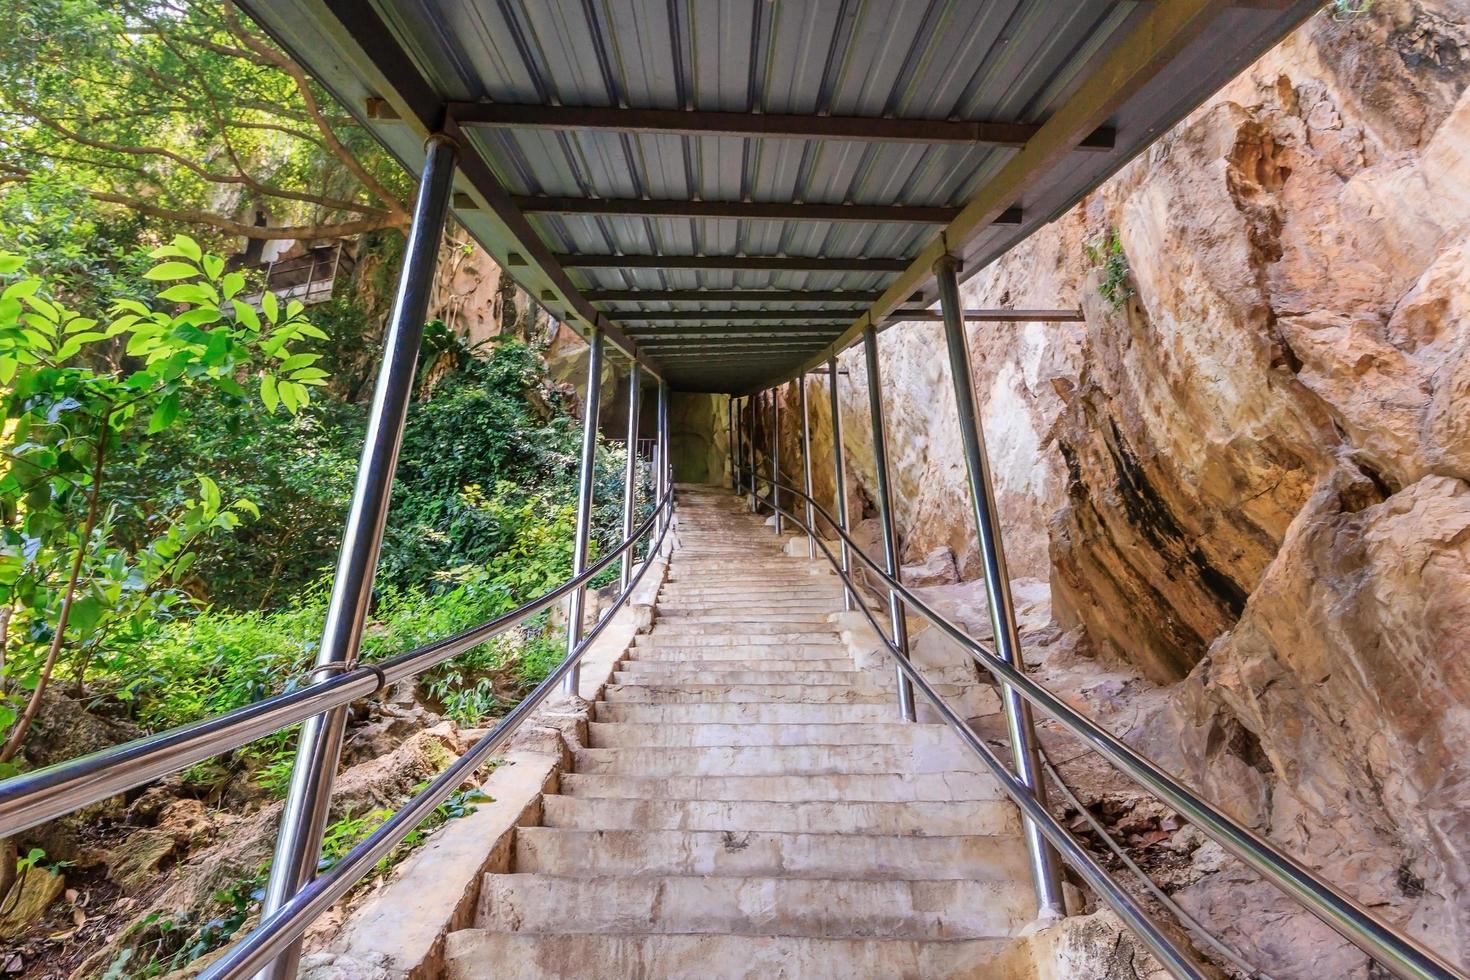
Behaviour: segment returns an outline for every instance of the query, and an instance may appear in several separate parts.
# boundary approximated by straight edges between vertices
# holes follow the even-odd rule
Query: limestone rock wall
[[[1470,1],[1381,0],[1356,17],[1320,13],[1086,200],[963,286],[967,306],[1081,307],[1085,323],[971,324],[970,345],[1013,576],[1049,579],[1058,625],[1082,630],[1093,657],[1127,664],[1172,691],[1175,734],[1244,730],[1249,768],[1264,775],[1267,789],[1229,802],[1369,903],[1385,907],[1439,947],[1470,960],[1470,769],[1470,412]],[[940,325],[903,323],[880,336],[882,383],[906,563],[949,547],[963,579],[978,574]],[[864,358],[854,349],[841,358],[842,411],[854,503],[872,496],[873,478]],[[830,422],[823,379],[811,379],[818,494],[830,500]],[[797,462],[795,427],[783,425],[783,458]],[[1197,772],[1194,781],[1229,797],[1217,773]],[[794,421],[795,393],[783,390],[785,417]],[[1122,254],[1110,261],[1105,244],[1115,234]]]

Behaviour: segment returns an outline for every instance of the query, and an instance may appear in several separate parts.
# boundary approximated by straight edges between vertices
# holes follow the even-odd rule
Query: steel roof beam
[[[657,302],[753,302],[778,303],[845,303],[855,305],[869,303],[882,295],[875,291],[814,291],[758,289],[702,290],[698,289],[678,290],[602,289],[582,290],[582,294],[588,301],[609,303],[630,302],[644,303]]]
[[[449,105],[449,114],[460,126],[486,128],[613,131],[646,134],[861,141],[868,142],[928,143],[1022,147],[1040,131],[1040,125],[1020,123],[877,117],[781,114],[603,107],[528,105],[497,103],[456,102]],[[1101,126],[1079,143],[1078,149],[1104,151],[1114,148],[1113,130]]]
[[[771,271],[860,272],[900,272],[908,268],[911,260],[903,257],[868,258],[864,257],[843,258],[791,256],[733,255],[626,255],[575,253],[559,253],[553,257],[563,267],[615,269],[645,269]]]
[[[613,314],[622,323],[693,322],[715,320],[734,322],[749,321],[795,321],[848,320],[852,315],[850,310],[700,310],[655,311],[625,310]],[[1079,321],[1084,319],[1079,309],[1060,310],[966,309],[964,315],[965,320],[998,322],[1051,321]],[[941,321],[940,312],[923,309],[896,309],[886,319],[890,321]]]
[[[954,221],[910,263],[866,313],[855,319],[831,346],[802,364],[797,371],[813,369],[855,342],[867,325],[888,321],[897,307],[932,278],[934,264],[949,252],[957,252],[1026,194],[1034,183],[1095,132],[1119,107],[1156,77],[1173,59],[1229,8],[1216,0],[1155,0],[1125,38],[1114,44],[1074,92],[974,196]],[[770,378],[761,388],[787,380],[780,376]]]
[[[887,205],[650,199],[623,199],[535,196],[517,196],[512,199],[521,212],[587,216],[624,216],[687,219],[714,219],[926,224],[946,224],[959,215],[961,208],[945,206]],[[1023,217],[1021,208],[1013,208],[1000,215],[995,224],[1019,225]]]

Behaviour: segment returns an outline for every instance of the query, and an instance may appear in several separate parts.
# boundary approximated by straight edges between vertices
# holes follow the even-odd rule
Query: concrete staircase
[[[891,670],[858,669],[827,616],[842,607],[838,580],[821,564],[785,555],[776,536],[726,491],[680,489],[678,541],[651,632],[639,635],[596,705],[586,747],[577,750],[556,794],[544,797],[541,824],[516,830],[512,873],[484,876],[475,927],[449,934],[444,959],[450,977],[992,977],[1013,975],[1000,961],[1033,910],[1016,812],[951,732],[939,725],[898,723]]]

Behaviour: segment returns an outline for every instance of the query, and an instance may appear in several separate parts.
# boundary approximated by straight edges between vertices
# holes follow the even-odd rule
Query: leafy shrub
[[[1090,263],[1102,269],[1098,292],[1113,310],[1120,310],[1135,293],[1131,283],[1131,274],[1123,247],[1118,232],[1114,228],[1106,234],[1084,245],[1084,253]]]

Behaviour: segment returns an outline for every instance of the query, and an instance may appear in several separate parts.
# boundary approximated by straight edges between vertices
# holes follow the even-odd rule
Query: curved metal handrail
[[[936,710],[945,722],[982,761],[1006,794],[1040,830],[1057,851],[1145,943],[1172,976],[1189,980],[1205,980],[1209,975],[1199,968],[1163,931],[1140,906],[1134,897],[1118,885],[1090,852],[1084,849],[1036,799],[1029,788],[1013,773],[943,699],[889,638],[866,603],[859,601],[854,604],[867,620],[901,671]],[[811,533],[810,538],[818,546],[846,584],[853,585],[840,570],[840,562],[820,536]],[[766,503],[790,518],[796,526],[809,530],[799,517],[773,500]]]
[[[1460,980],[1466,976],[1441,956],[1376,917],[1362,905],[1272,843],[1244,827],[1166,773],[1162,768],[1074,709],[1023,672],[1012,667],[922,601],[869,557],[820,503],[799,490],[752,472],[755,479],[808,501],[883,584],[991,672],[1000,683],[1010,686],[1154,795],[1176,810],[1199,829],[1369,956],[1401,977],[1413,980]],[[825,546],[824,551],[845,583],[852,584]],[[779,506],[774,491],[766,506]],[[911,670],[899,656],[900,669]],[[822,537],[808,531],[816,542]]]
[[[582,573],[525,604],[460,633],[368,665],[362,664],[297,690],[268,697],[223,714],[114,746],[62,763],[0,781],[0,840],[9,836],[245,744],[413,676],[465,652],[543,610],[592,579],[647,534],[657,518],[672,505],[672,491],[667,491],[646,520],[626,539]]]
[[[313,922],[356,884],[424,819],[497,751],[527,717],[544,701],[610,623],[614,613],[635,590],[652,562],[645,561],[626,587],[577,647],[525,698],[506,717],[423,790],[351,850],[331,869],[316,877],[200,975],[200,980],[224,980],[251,975],[286,950]],[[661,547],[671,525],[664,522],[650,550],[650,556]]]

